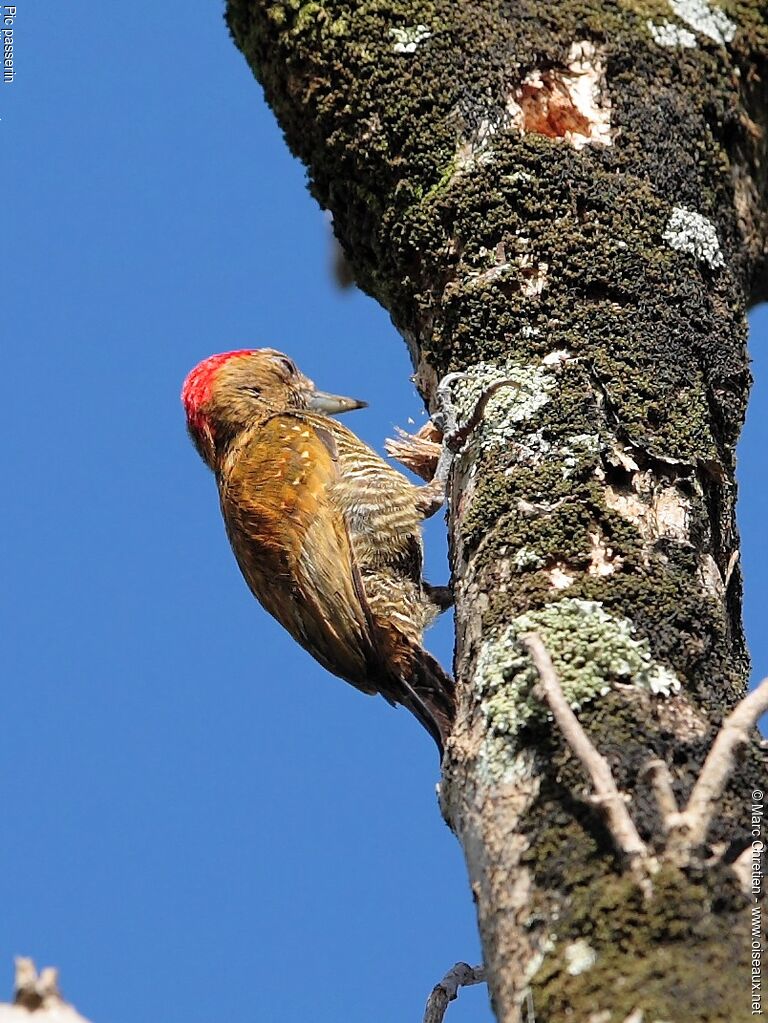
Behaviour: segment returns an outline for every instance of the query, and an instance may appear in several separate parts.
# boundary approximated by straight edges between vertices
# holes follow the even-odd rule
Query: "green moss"
[[[525,543],[526,565],[520,566],[513,585],[500,586],[494,579],[494,568],[488,568],[490,602],[483,616],[483,630],[499,630],[509,621],[552,600],[552,583],[547,573],[554,560],[562,560],[574,579],[566,591],[569,598],[598,602],[615,617],[631,619],[641,636],[647,637],[654,660],[669,664],[678,676],[686,680],[686,692],[698,700],[732,702],[742,690],[745,662],[734,656],[729,639],[729,623],[723,606],[691,583],[697,572],[689,551],[673,549],[655,554],[650,564],[637,557],[638,564],[626,561],[615,574],[604,577],[587,574],[589,527],[583,524],[581,536],[570,548],[565,541],[567,517],[562,517],[563,533],[529,527]],[[498,541],[484,546],[481,557],[490,564],[501,559],[514,561],[515,548],[510,546],[506,520]],[[577,550],[576,542],[584,544]]]
[[[563,917],[557,922],[555,942],[531,985],[537,1018],[545,1022],[565,1019],[573,1005],[591,1005],[595,1013],[609,1009],[612,1018],[623,1019],[639,1009],[646,1019],[675,1020],[681,1023],[741,1023],[749,1018],[744,986],[748,971],[748,932],[743,900],[734,890],[733,879],[723,875],[724,897],[714,904],[710,886],[698,879],[667,868],[654,877],[654,897],[646,902],[628,878],[597,879],[576,889]],[[593,953],[594,965],[576,974],[569,972],[567,951],[576,940],[585,943]],[[722,978],[714,991],[712,985],[702,983],[702,972]]]
[[[590,1006],[591,1012],[609,1008],[620,1021],[640,1007],[646,1018],[696,1023],[742,1019],[738,991],[746,974],[747,939],[744,898],[732,873],[721,864],[712,876],[693,869],[686,874],[666,866],[653,876],[653,898],[646,900],[630,875],[621,874],[614,848],[598,810],[579,794],[589,791],[582,767],[554,732],[538,744],[551,769],[544,773],[539,794],[526,816],[525,829],[530,844],[523,863],[533,876],[536,895],[531,911],[531,925],[548,951],[531,984],[537,1019],[550,1023],[566,1018],[575,1006]],[[614,768],[621,789],[626,791],[651,753],[637,733],[635,709],[611,694],[598,703],[606,719],[591,719],[590,735]],[[591,967],[575,974],[568,971],[568,949],[576,942],[584,942],[595,956]],[[658,833],[658,821],[644,819],[645,804],[635,794],[630,809],[642,832]],[[728,974],[720,985],[702,983],[703,971]],[[556,917],[549,905],[556,898]]]
[[[304,31],[312,25],[316,24],[318,18],[325,14],[324,4],[316,2],[297,4],[297,12],[294,24],[295,31],[299,33]]]

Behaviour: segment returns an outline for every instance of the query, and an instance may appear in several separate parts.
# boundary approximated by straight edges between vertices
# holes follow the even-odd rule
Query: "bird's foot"
[[[443,377],[437,388],[436,395],[438,410],[433,419],[443,434],[443,447],[453,453],[457,453],[484,417],[488,403],[502,387],[520,388],[520,382],[507,378],[497,380],[487,386],[481,393],[468,420],[459,426],[455,403],[451,395],[451,385],[458,380],[467,378],[468,373],[454,372]]]

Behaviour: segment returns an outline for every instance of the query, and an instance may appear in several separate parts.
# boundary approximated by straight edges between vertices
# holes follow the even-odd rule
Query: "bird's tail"
[[[392,659],[397,665],[397,682],[393,692],[385,694],[407,708],[430,734],[437,744],[441,757],[454,723],[456,710],[454,681],[430,653],[400,634],[398,640],[397,657]]]
[[[376,614],[372,609],[361,577],[356,573],[355,581],[359,598],[369,626],[374,653],[369,663],[368,681],[388,702],[405,706],[434,738],[442,758],[447,739],[451,732],[455,717],[455,683],[439,663],[415,638],[411,638],[395,625],[391,615],[382,613]]]

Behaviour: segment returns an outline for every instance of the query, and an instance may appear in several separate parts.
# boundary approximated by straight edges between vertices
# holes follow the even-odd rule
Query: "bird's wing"
[[[264,607],[325,667],[368,693],[377,691],[373,683],[378,657],[365,598],[342,512],[333,501],[332,488],[338,478],[333,435],[296,414],[285,413],[274,415],[241,438],[224,466],[219,480],[223,513],[232,546],[247,583]]]

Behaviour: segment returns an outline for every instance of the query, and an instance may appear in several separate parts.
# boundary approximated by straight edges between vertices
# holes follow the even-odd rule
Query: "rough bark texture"
[[[441,806],[464,849],[477,906],[492,1001],[498,1020],[515,1021],[526,984],[531,983],[537,1021],[673,1020],[682,1022],[750,1019],[748,911],[729,864],[748,843],[749,793],[765,780],[764,752],[756,742],[743,757],[707,839],[722,861],[660,870],[647,900],[618,861],[577,762],[531,692],[536,675],[518,637],[533,630],[545,641],[568,698],[598,751],[607,759],[645,842],[662,843],[659,816],[643,766],[654,757],[668,762],[682,804],[724,715],[744,691],[747,670],[735,523],[734,448],[748,399],[745,306],[767,294],[765,194],[768,13],[758,2],[542,0],[229,1],[227,15],[233,36],[259,78],[293,149],[309,166],[312,192],[334,215],[335,229],[359,284],[386,307],[409,345],[426,401],[446,371],[468,371],[453,391],[465,413],[487,382],[504,375],[518,383],[493,397],[485,422],[454,467],[449,517],[456,598],[459,720],[444,762]]]

